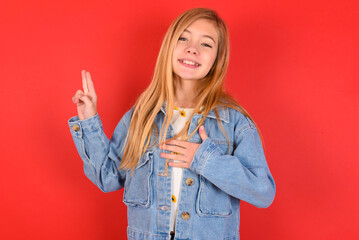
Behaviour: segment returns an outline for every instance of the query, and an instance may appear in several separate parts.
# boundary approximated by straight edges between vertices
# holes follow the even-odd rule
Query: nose
[[[198,52],[196,48],[192,46],[190,46],[186,49],[187,53],[191,54],[198,55]]]

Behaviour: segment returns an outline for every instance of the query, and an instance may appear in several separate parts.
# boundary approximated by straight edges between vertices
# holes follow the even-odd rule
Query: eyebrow
[[[209,35],[202,35],[202,37],[210,38],[215,44],[217,42]],[[186,32],[190,33],[192,32],[186,29],[183,31]]]

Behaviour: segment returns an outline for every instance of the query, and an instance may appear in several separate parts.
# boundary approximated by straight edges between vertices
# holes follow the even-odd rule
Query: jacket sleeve
[[[129,113],[125,115],[118,124],[110,141],[104,132],[102,123],[98,114],[85,120],[79,120],[78,116],[69,119],[68,123],[73,140],[80,156],[83,161],[84,171],[85,175],[99,188],[104,192],[109,192],[121,189],[124,185],[125,177],[126,173],[122,170],[118,170],[122,156],[121,151],[124,145],[128,128],[125,123],[130,119]]]
[[[190,167],[191,170],[202,176],[220,189],[233,197],[243,200],[257,207],[266,208],[273,202],[275,194],[275,185],[274,180],[269,170],[264,154],[260,139],[257,130],[254,125],[250,125],[242,127],[235,133],[234,150],[232,155],[226,155],[220,147],[209,137],[201,144],[196,153]]]

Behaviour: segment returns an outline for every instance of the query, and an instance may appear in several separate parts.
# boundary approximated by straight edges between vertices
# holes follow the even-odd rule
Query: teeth
[[[200,65],[191,61],[185,60],[183,60],[183,64],[184,63],[189,65],[198,66]]]

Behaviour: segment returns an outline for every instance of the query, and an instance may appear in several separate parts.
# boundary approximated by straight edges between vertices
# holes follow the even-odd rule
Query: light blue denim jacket
[[[230,140],[230,148],[228,154],[228,146],[226,138],[218,124],[214,112],[209,112],[204,124],[208,137],[203,143],[197,131],[189,142],[202,143],[196,153],[189,169],[184,168],[177,217],[175,228],[175,239],[212,239],[216,240],[225,239],[239,239],[239,226],[240,218],[239,211],[241,199],[259,208],[268,207],[273,201],[275,194],[275,183],[267,165],[260,139],[255,125],[241,113],[231,108],[218,109],[219,117]],[[127,237],[131,240],[165,240],[170,239],[171,189],[171,167],[167,168],[170,176],[166,177],[161,174],[164,170],[166,159],[160,157],[161,150],[157,147],[149,148],[140,160],[132,177],[130,171],[118,170],[122,156],[122,150],[131,119],[132,109],[126,113],[118,124],[110,141],[105,135],[99,115],[85,120],[79,120],[78,116],[70,118],[68,122],[75,145],[84,164],[84,171],[87,177],[99,188],[104,192],[115,191],[125,187],[123,201],[128,207],[128,218]],[[166,110],[163,106],[155,119],[156,125],[159,130],[164,120]],[[204,116],[196,113],[190,123],[189,134],[197,127],[197,122]],[[174,137],[173,129],[170,124],[166,138]]]

